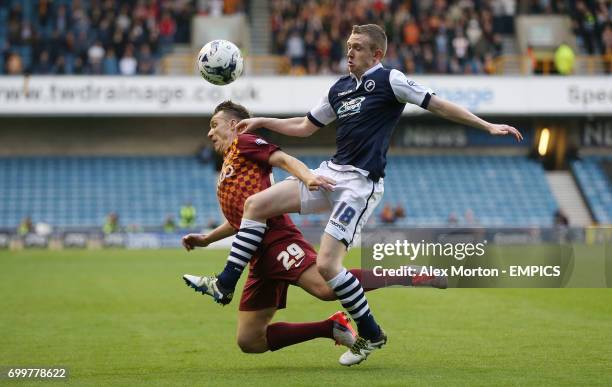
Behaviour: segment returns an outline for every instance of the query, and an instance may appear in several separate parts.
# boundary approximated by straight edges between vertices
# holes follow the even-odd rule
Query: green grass
[[[224,251],[200,251],[188,253],[177,250],[145,251],[44,251],[0,252],[0,366],[67,366],[70,370],[69,385],[320,385],[324,384],[345,385],[612,385],[612,292],[608,289],[388,289],[367,293],[373,311],[389,335],[389,343],[360,366],[345,369],[336,363],[342,349],[322,339],[260,355],[243,355],[235,344],[237,302],[222,308],[187,288],[180,279],[182,273],[212,273],[223,268]],[[340,308],[336,302],[318,302],[299,289],[291,288],[289,296],[289,308],[278,313],[275,321],[305,321],[323,319]],[[357,266],[359,257],[353,253],[346,266]]]

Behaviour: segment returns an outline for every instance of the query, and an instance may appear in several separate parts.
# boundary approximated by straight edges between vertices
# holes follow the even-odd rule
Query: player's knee
[[[266,352],[267,350],[265,343],[262,345],[261,339],[257,339],[253,336],[245,337],[240,335],[237,339],[237,344],[243,353],[248,353],[253,354]]]
[[[342,260],[330,254],[325,253],[320,251],[317,257],[317,270],[326,281],[330,280],[342,270]]]
[[[244,213],[251,211],[254,205],[253,204],[254,200],[252,195],[247,198],[244,203]]]
[[[317,269],[321,276],[327,281],[334,277],[334,273],[338,272],[337,266],[334,261],[328,260],[319,260],[318,258],[317,263]]]
[[[251,218],[253,217],[257,217],[260,215],[261,209],[265,206],[262,206],[261,200],[258,199],[257,195],[252,195],[245,200],[244,205],[244,213],[245,217],[248,214]]]

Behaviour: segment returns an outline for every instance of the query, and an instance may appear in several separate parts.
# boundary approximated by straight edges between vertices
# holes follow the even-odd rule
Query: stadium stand
[[[512,73],[514,67],[520,66],[522,74],[531,71],[526,64],[532,61],[538,72],[546,74],[556,71],[548,63],[552,47],[538,53],[536,61],[533,51],[528,50],[516,56],[518,47],[515,31],[515,18],[521,15],[567,15],[571,20],[571,34],[575,39],[579,56],[575,72],[592,71],[602,65],[602,72],[612,72],[612,0],[578,1],[557,0],[553,1],[476,0],[420,1],[409,2],[396,0],[340,1],[315,0],[301,3],[278,0],[271,2],[270,14],[272,38],[272,53],[290,57],[290,72],[294,74],[316,74],[343,73],[344,66],[343,49],[352,25],[373,22],[385,27],[389,40],[386,64],[408,73],[491,74]]]
[[[218,221],[219,215],[215,189],[216,173],[211,165],[202,165],[195,157],[14,157],[0,159],[0,216],[0,228],[14,228],[25,216],[31,216],[35,222],[44,222],[56,226],[101,226],[106,215],[111,212],[117,213],[123,226],[161,226],[169,214],[177,216],[181,205],[190,201],[196,205],[198,225],[205,225],[212,219]]]
[[[556,0],[558,1],[534,1],[530,2],[528,12],[531,14],[536,14],[541,15],[566,14],[571,17],[574,25],[574,32],[578,40],[578,45],[584,53],[595,54],[612,55],[612,1],[607,0],[597,1],[586,1],[582,0],[574,1]]]
[[[400,204],[405,208],[406,217],[397,220],[396,225],[403,226],[437,226],[449,224],[449,217],[456,217],[456,225],[507,226],[550,226],[557,204],[546,182],[545,173],[540,164],[527,158],[518,156],[393,156],[389,157],[383,202],[395,205]],[[318,166],[325,158],[313,156],[299,157],[311,168]],[[319,223],[326,220],[325,215],[315,215],[308,218],[307,223]],[[382,203],[377,208],[372,219],[377,220],[383,207]],[[303,223],[301,218],[293,217],[297,224]],[[278,173],[277,181],[287,175]],[[466,219],[468,211],[474,219]]]
[[[567,15],[571,17],[579,54],[596,55],[600,58],[581,57],[577,59],[592,71],[603,63],[603,72],[612,72],[612,1],[571,1],[461,0],[427,1],[374,0],[348,1],[313,0],[301,2],[281,0],[271,0],[264,18],[270,20],[269,35],[261,39],[271,42],[259,59],[251,58],[253,63],[266,63],[272,58],[280,59],[279,71],[297,75],[343,73],[345,40],[353,24],[374,22],[384,26],[389,37],[389,45],[385,64],[411,74],[497,74],[512,71],[516,49],[514,20],[517,15]],[[252,2],[237,0],[216,0],[206,1],[184,0],[167,1],[155,0],[124,1],[63,0],[55,1],[41,0],[9,1],[0,2],[0,73],[15,74],[158,74],[165,71],[162,60],[180,44],[189,43],[191,36],[191,17],[196,14],[215,17],[225,14],[248,13]],[[183,72],[193,72],[191,61],[186,60]],[[255,9],[267,2],[256,2]]]
[[[576,179],[596,221],[600,224],[612,224],[612,157],[588,156],[573,162],[571,166]]]
[[[198,212],[198,225],[206,225],[210,220],[219,221],[219,215],[214,186],[216,179],[212,165],[204,166],[192,157],[19,157],[15,158],[0,158],[0,196],[7,199],[0,202],[0,227],[13,228],[26,216],[31,216],[35,222],[43,221],[56,226],[99,226],[109,212],[118,212],[123,226],[134,225],[149,227],[161,226],[167,214],[176,214],[181,205],[188,201],[194,203]],[[451,214],[457,214],[457,224],[466,225],[465,213],[472,210],[474,218],[472,225],[495,226],[549,226],[556,206],[540,165],[523,157],[461,156],[392,156],[389,161],[384,202],[403,205],[407,216],[399,220],[397,225],[446,225]],[[295,218],[297,224],[317,224],[325,220],[326,216],[322,214]],[[303,156],[303,161],[313,169],[325,159],[320,156]],[[379,205],[374,217],[376,221],[383,206]],[[287,174],[277,173],[277,182]]]
[[[61,0],[55,1],[37,0],[11,1],[0,2],[0,73],[19,74],[26,72],[37,74],[105,74],[109,75],[154,74],[159,72],[159,59],[171,50],[174,43],[189,43],[191,35],[191,16],[197,12],[201,14],[214,14],[226,12],[239,12],[242,8],[242,1],[213,1],[195,5],[196,1],[133,1],[129,2],[113,0],[98,1],[86,0]],[[9,57],[16,63],[9,68]]]
[[[292,74],[343,73],[346,66],[343,64],[345,40],[350,33],[353,24],[362,24],[374,21],[385,27],[389,40],[386,62],[389,66],[410,73],[461,73],[476,74],[493,72],[492,60],[501,53],[502,47],[501,33],[512,33],[513,24],[506,21],[514,14],[514,7],[505,5],[491,6],[489,2],[458,1],[438,2],[370,1],[368,8],[361,2],[316,0],[300,4],[286,1],[271,1],[273,52],[291,58]]]

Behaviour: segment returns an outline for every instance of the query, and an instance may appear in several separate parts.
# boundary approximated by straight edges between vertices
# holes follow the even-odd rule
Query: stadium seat
[[[58,226],[98,226],[103,224],[105,216],[112,211],[119,213],[121,225],[160,226],[168,214],[177,217],[180,206],[187,202],[192,202],[198,211],[198,224],[206,224],[210,219],[219,220],[219,212],[214,189],[216,174],[211,165],[205,166],[192,157],[16,157],[12,158],[0,158],[0,196],[9,199],[0,201],[0,228],[14,228],[24,216],[31,216],[35,222],[45,222]]]
[[[100,226],[109,212],[118,212],[122,225],[159,226],[168,215],[176,215],[181,205],[190,200],[198,209],[198,223],[205,226],[210,220],[219,221],[220,217],[214,186],[216,173],[211,166],[204,166],[191,157],[16,157],[12,158],[0,158],[0,195],[8,199],[0,202],[0,227],[13,228],[26,216],[60,226]],[[447,224],[451,213],[455,216],[459,225],[466,224],[465,213],[471,208],[476,223],[485,226],[546,226],[551,224],[553,214],[557,206],[548,186],[542,166],[523,157],[457,156],[391,156],[388,163],[383,203],[403,206],[407,216],[398,220],[396,226],[439,226]],[[610,189],[603,180],[597,183],[588,183],[585,192],[600,198],[592,204],[593,211],[602,219],[610,219]],[[306,217],[294,216],[296,224],[322,224],[328,219],[324,213]],[[322,156],[302,156],[302,160],[311,168],[315,168],[326,158]],[[280,181],[288,176],[282,171],[275,171],[275,180]],[[375,211],[373,222],[378,221],[382,204]],[[606,188],[609,196],[598,194]],[[574,167],[583,170],[584,165]]]
[[[572,162],[572,170],[596,221],[600,224],[612,224],[612,183],[607,177],[601,164],[603,161],[612,162],[612,157],[589,156]]]
[[[467,156],[391,156],[388,161],[383,202],[395,206],[399,204],[404,207],[407,217],[397,220],[396,225],[403,226],[439,226],[448,224],[449,215],[453,212],[459,225],[466,225],[465,212],[471,208],[476,223],[483,226],[549,226],[552,222],[553,213],[558,206],[548,186],[544,171],[540,164],[523,157]],[[315,168],[326,158],[322,157],[304,156],[301,159],[311,168]],[[287,177],[287,173],[275,172],[277,182]],[[378,220],[383,205],[379,205],[373,216]],[[307,219],[312,223],[320,222],[321,215]],[[300,225],[300,218],[293,218]]]

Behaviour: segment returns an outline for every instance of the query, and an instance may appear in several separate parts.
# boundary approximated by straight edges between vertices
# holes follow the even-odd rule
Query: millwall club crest
[[[364,87],[367,92],[371,92],[375,87],[375,81],[370,79],[371,80],[367,80],[364,84]]]

